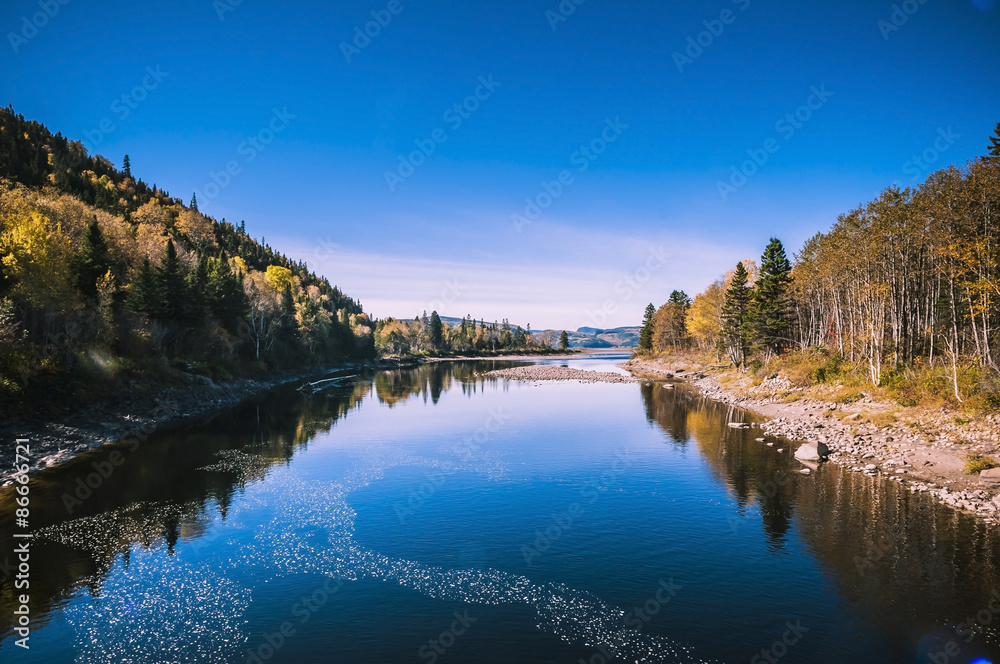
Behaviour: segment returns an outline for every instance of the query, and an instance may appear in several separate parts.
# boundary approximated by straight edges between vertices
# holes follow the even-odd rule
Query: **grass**
[[[969,453],[966,458],[964,469],[965,474],[978,474],[982,471],[992,468],[998,467],[999,464],[992,457],[980,455],[976,453]]]

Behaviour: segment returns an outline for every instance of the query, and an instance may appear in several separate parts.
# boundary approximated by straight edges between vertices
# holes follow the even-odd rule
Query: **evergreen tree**
[[[791,265],[780,240],[771,238],[761,258],[760,274],[753,290],[753,294],[748,312],[748,320],[753,342],[762,346],[767,355],[780,352],[787,342],[789,337],[791,310],[789,288],[791,280]]]
[[[129,291],[129,306],[134,312],[155,318],[159,318],[161,314],[162,295],[159,282],[148,258],[144,257],[143,262],[136,277],[132,280]]]
[[[232,274],[222,261],[216,260],[209,267],[205,289],[206,300],[211,313],[227,330],[235,330],[239,319],[246,315],[247,305],[246,297],[239,276]]]
[[[648,352],[652,350],[653,342],[653,318],[656,310],[653,304],[651,303],[646,307],[639,336],[638,348],[642,352]]]
[[[995,164],[1000,164],[1000,123],[998,123],[995,128],[994,135],[989,138],[990,144],[988,147],[988,153],[986,160]]]
[[[162,299],[160,307],[161,317],[167,321],[180,321],[186,319],[188,289],[181,269],[181,265],[172,240],[168,240],[166,253],[162,259],[158,274]]]
[[[125,177],[131,179],[132,177],[130,165],[130,159],[128,154],[125,154],[123,160],[123,168],[122,170]]]
[[[193,192],[189,207],[192,211],[199,212],[197,200],[196,192]],[[263,238],[262,241],[263,243]]]
[[[77,287],[81,294],[88,299],[97,299],[97,280],[104,276],[110,269],[110,260],[108,246],[95,217],[87,227],[83,235],[81,252],[76,261],[75,268]]]
[[[564,329],[561,333],[559,340],[559,350],[567,350],[569,347],[569,340],[567,332]]]
[[[440,349],[442,342],[443,325],[438,313],[435,309],[431,314],[428,330],[430,343],[434,349]]]
[[[742,368],[745,362],[747,353],[747,315],[752,291],[748,285],[749,276],[742,262],[739,261],[727,292],[721,315],[722,321],[722,329],[720,339],[720,343],[734,365]]]

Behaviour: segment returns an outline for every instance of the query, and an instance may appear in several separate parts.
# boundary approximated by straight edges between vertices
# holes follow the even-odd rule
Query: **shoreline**
[[[14,475],[14,440],[21,438],[29,440],[30,454],[29,475],[72,461],[80,455],[105,445],[117,443],[132,436],[146,437],[216,415],[286,385],[318,379],[340,371],[390,368],[377,361],[351,361],[340,364],[316,367],[285,373],[220,382],[195,374],[182,374],[176,383],[130,381],[129,386],[90,402],[66,408],[56,416],[20,416],[8,419],[0,430],[0,437],[7,443],[0,452],[0,488],[12,485]]]
[[[926,493],[942,504],[976,516],[993,525],[1000,523],[1000,494],[998,488],[981,483],[977,476],[964,474],[965,455],[971,452],[998,454],[998,428],[991,415],[985,421],[958,423],[954,413],[905,407],[874,401],[867,397],[853,403],[840,403],[795,394],[805,391],[776,375],[755,386],[746,378],[739,377],[723,386],[719,378],[729,371],[685,358],[644,359],[635,358],[618,366],[641,378],[682,381],[695,387],[707,398],[739,407],[768,419],[759,426],[766,436],[804,443],[824,443],[829,449],[828,461],[854,472],[899,483],[914,493]],[[881,426],[868,420],[872,414],[883,415]],[[962,441],[975,438],[975,443]],[[757,439],[763,445],[768,441]]]
[[[256,378],[246,378],[218,383],[206,377],[189,373],[180,374],[176,384],[153,381],[132,381],[129,386],[85,404],[68,407],[54,416],[17,416],[6,418],[0,427],[0,438],[8,443],[0,449],[0,489],[13,484],[15,439],[29,439],[30,454],[29,475],[69,462],[84,453],[135,435],[148,436],[216,415],[288,384],[319,379],[340,371],[409,369],[436,362],[499,360],[511,361],[573,357],[586,354],[587,350],[533,354],[468,357],[395,358],[353,361]]]

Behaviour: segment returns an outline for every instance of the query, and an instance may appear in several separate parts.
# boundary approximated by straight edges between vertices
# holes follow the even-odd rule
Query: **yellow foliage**
[[[72,246],[68,238],[64,236],[60,224],[53,226],[49,219],[35,210],[7,220],[7,226],[0,238],[0,258],[7,276],[14,281],[14,291],[36,306],[43,307],[50,306],[67,310],[72,306],[73,291],[69,266],[72,255]]]
[[[291,270],[282,266],[272,265],[267,267],[266,274],[268,285],[275,291],[280,293],[284,291],[286,287],[292,288],[294,282]]]

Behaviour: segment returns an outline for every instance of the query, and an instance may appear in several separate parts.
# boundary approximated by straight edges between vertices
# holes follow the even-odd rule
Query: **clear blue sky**
[[[46,0],[7,0],[0,15],[0,101],[118,163],[129,153],[134,174],[186,200],[197,189],[202,211],[246,225],[251,234],[322,272],[377,316],[410,316],[423,309],[532,324],[534,329],[636,324],[646,302],[662,303],[674,287],[693,295],[744,256],[758,256],[771,235],[781,238],[791,254],[808,238],[891,183],[914,184],[927,170],[981,155],[1000,116],[1000,10],[993,0],[916,0],[897,4],[870,0],[827,3],[752,0],[670,1],[586,0],[580,4],[552,1],[438,2],[431,0],[351,0],[329,3],[210,0],[140,3],[49,0],[51,17],[39,15]],[[742,185],[721,195],[719,186],[751,155],[766,159]],[[417,140],[435,151],[411,172],[398,159],[418,149]],[[526,197],[548,205],[530,224],[515,224],[512,215],[526,213]],[[387,24],[366,26],[375,36],[345,56],[345,48],[374,16]],[[231,162],[238,171],[221,190],[207,184]],[[944,148],[930,165],[911,162],[913,155]],[[549,202],[542,181],[561,193]],[[387,183],[386,171],[407,177]]]

